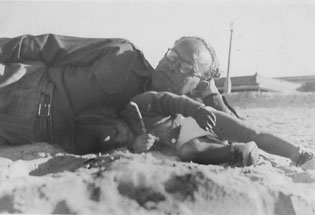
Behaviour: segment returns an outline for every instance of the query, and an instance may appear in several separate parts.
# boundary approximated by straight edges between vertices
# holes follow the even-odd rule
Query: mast
[[[233,21],[230,25],[230,37],[229,50],[228,61],[227,70],[227,74],[224,85],[224,93],[226,94],[231,93],[232,83],[231,85],[230,70],[230,66],[231,50],[232,44],[233,28]]]

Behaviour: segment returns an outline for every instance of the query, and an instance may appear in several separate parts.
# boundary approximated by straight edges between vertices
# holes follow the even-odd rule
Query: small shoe
[[[243,157],[243,165],[246,166],[254,165],[258,162],[259,156],[259,151],[258,147],[255,142],[251,141],[246,144],[242,153]]]
[[[297,154],[293,156],[292,161],[293,159],[293,164],[302,168],[303,169],[315,169],[314,164],[315,163],[314,158],[314,154],[312,152],[308,151],[305,149],[299,147],[298,149],[298,153]]]
[[[315,170],[315,161],[314,157],[312,158],[311,159],[307,161],[303,164],[300,166],[303,170]]]
[[[236,160],[241,160],[243,165],[244,166],[248,166],[257,164],[259,157],[260,154],[259,151],[258,147],[254,141],[250,141],[252,142],[244,143],[232,143],[231,146],[231,151]]]

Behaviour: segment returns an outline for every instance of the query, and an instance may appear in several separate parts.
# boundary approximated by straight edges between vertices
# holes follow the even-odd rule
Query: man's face
[[[196,39],[192,38],[185,38],[176,43],[172,48],[168,50],[157,66],[155,71],[152,76],[151,85],[151,90],[160,91],[167,91],[175,93],[180,95],[188,93],[195,89],[199,82],[201,77],[207,72],[208,72],[212,62],[212,58],[208,50],[202,42]]]

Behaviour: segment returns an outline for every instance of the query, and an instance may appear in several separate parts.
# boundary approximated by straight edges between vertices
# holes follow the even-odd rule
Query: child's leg
[[[179,147],[177,149],[179,157],[184,161],[192,161],[197,163],[206,164],[217,164],[231,161],[232,155],[231,157],[230,147],[228,144],[212,143],[207,142],[207,140],[203,138],[196,138],[194,139],[189,141],[183,144]]]
[[[216,123],[214,129],[215,133],[221,138],[225,139],[232,142],[241,142],[245,143],[253,141],[258,145],[258,147],[267,152],[289,158],[292,158],[293,155],[297,153],[298,147],[292,143],[272,134],[269,132],[260,131],[252,126],[246,123],[245,121],[234,118],[222,112],[213,110],[217,118]]]
[[[243,166],[248,166],[257,163],[259,157],[259,153],[257,145],[253,142],[247,143],[232,143],[232,145],[228,144],[224,144],[209,142],[209,139],[203,137],[199,138],[196,138],[185,143],[181,145],[177,146],[177,152],[182,161],[191,161],[202,164],[219,164],[227,162],[241,162]]]

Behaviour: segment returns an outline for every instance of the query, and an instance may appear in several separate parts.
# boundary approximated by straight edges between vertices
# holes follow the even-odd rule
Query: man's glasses
[[[202,80],[205,81],[209,81],[213,78],[212,77],[211,73],[207,72],[202,74],[202,76],[200,73],[191,63],[186,60],[182,58],[178,51],[177,51],[174,49],[168,49],[166,53],[165,54],[165,58],[169,63],[173,64],[177,62],[180,62],[180,72],[185,75],[192,77],[197,77]]]

